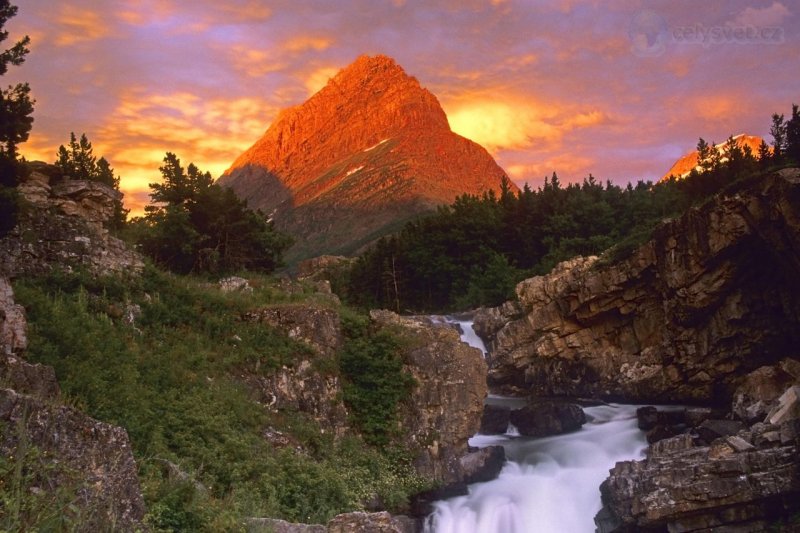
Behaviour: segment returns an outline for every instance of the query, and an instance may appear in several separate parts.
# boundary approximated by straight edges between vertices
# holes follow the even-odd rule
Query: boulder
[[[648,431],[656,427],[659,421],[657,408],[653,406],[643,406],[636,409],[637,423],[638,428],[644,431]]]
[[[27,325],[24,308],[14,302],[14,296],[12,287],[8,279],[0,277],[0,355],[9,355],[23,352],[27,347]]]
[[[143,258],[119,239],[109,234],[106,224],[112,219],[121,193],[101,183],[89,181],[66,179],[56,166],[38,163],[30,165],[32,170],[27,176],[23,176],[17,189],[21,196],[33,208],[20,210],[17,226],[0,240],[0,276],[41,275],[55,270],[68,271],[78,268],[84,268],[96,275],[116,274],[135,275],[144,268]]]
[[[484,408],[480,426],[479,433],[487,435],[505,434],[509,424],[511,411],[509,407],[486,404]]]
[[[328,529],[325,525],[314,524],[314,525],[295,523],[291,523],[283,520],[271,518],[249,518],[245,520],[245,526],[247,533],[327,533]]]
[[[245,320],[262,323],[278,329],[291,338],[308,346],[321,356],[332,357],[341,348],[343,340],[339,315],[336,310],[325,306],[302,304],[286,304],[267,307],[248,312],[244,317]]]
[[[250,285],[247,279],[236,276],[232,276],[226,278],[220,279],[218,283],[221,291],[225,293],[237,292],[252,293],[254,289]]]
[[[542,437],[564,433],[579,429],[587,420],[584,412],[579,405],[553,401],[538,401],[522,408],[511,411],[510,416],[510,421],[519,431],[521,435],[536,437]]]
[[[766,417],[770,424],[779,425],[794,419],[800,418],[800,386],[795,385],[787,389],[780,397],[776,406]]]
[[[460,463],[464,475],[463,482],[467,484],[490,481],[498,476],[505,462],[505,450],[503,446],[490,446],[471,452],[461,458]]]

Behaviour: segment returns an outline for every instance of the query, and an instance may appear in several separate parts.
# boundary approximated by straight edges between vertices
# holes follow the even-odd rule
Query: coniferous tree
[[[707,171],[711,169],[711,151],[712,149],[705,140],[701,137],[698,142],[697,147],[698,165],[701,169],[701,172]]]
[[[220,274],[246,269],[270,272],[280,266],[282,254],[292,242],[289,238],[275,230],[262,213],[248,209],[245,202],[237,198],[232,190],[215,184],[210,174],[191,164],[184,168],[175,153],[167,153],[160,168],[162,181],[150,184],[152,204],[145,208],[146,216],[139,222],[139,241],[146,253],[171,270],[182,273],[201,272]]]
[[[17,162],[17,146],[27,140],[33,121],[32,115],[34,102],[30,97],[30,86],[26,83],[20,83],[0,90],[0,238],[16,225],[17,204],[15,187],[18,173]],[[26,35],[9,48],[4,50],[0,47],[0,78],[8,71],[9,66],[18,66],[24,62],[30,40]],[[3,29],[7,21],[17,14],[17,8],[7,0],[0,0],[0,45],[8,38],[9,32]]]
[[[761,143],[759,144],[758,153],[759,168],[763,170],[767,169],[771,163],[771,159],[772,155],[768,144],[762,139]]]
[[[792,104],[792,115],[790,119],[786,124],[786,153],[788,157],[792,159],[794,163],[800,163],[800,110],[797,104]]]
[[[773,138],[773,152],[772,156],[774,160],[778,162],[782,161],[785,149],[786,135],[786,125],[784,121],[784,114],[772,114],[772,125],[770,131],[770,133]]]

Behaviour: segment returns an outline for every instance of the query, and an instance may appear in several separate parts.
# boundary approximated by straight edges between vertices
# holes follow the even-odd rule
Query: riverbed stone
[[[503,434],[507,431],[510,419],[510,414],[511,410],[510,407],[487,404],[484,407],[479,433],[486,435],[490,435]]]
[[[518,430],[521,435],[536,437],[542,437],[564,433],[579,429],[587,420],[584,412],[579,405],[554,401],[537,401],[522,408],[511,411],[510,416],[510,421]]]

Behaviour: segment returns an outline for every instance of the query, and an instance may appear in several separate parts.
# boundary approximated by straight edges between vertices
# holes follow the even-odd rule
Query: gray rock
[[[604,509],[594,518],[599,530],[606,533],[649,531],[763,531],[752,524],[785,520],[800,509],[800,455],[794,446],[754,450],[737,453],[725,442],[720,443],[727,451],[710,447],[682,447],[689,443],[685,435],[655,445],[679,444],[666,453],[650,453],[646,460],[620,462],[612,469],[609,478],[600,486]]]
[[[247,279],[235,276],[220,279],[218,283],[221,291],[224,293],[237,292],[252,293],[254,289],[250,285]]]
[[[0,355],[18,354],[24,351],[27,347],[27,325],[24,308],[17,304],[14,299],[13,289],[8,279],[0,277]]]
[[[400,517],[394,517],[387,512],[368,513],[362,512],[356,512],[338,515],[328,522],[327,529],[328,533],[414,533],[415,529],[414,522]]]
[[[467,484],[489,481],[496,478],[502,469],[505,462],[505,449],[501,446],[488,446],[477,451],[469,453],[460,459],[461,468],[464,474],[463,482]]]
[[[767,416],[768,421],[772,424],[778,425],[793,419],[800,418],[800,386],[795,385],[787,389],[780,397],[777,405]]]
[[[28,449],[35,448],[39,453],[51,458],[51,467],[38,489],[51,494],[53,498],[68,497],[79,513],[81,530],[86,531],[134,531],[144,529],[143,520],[145,512],[144,502],[140,491],[136,465],[131,450],[127,434],[124,429],[94,420],[70,408],[5,389],[0,390],[0,453],[6,457],[23,456]]]
[[[313,525],[297,523],[292,523],[282,520],[271,518],[248,518],[244,521],[247,533],[327,533],[328,529],[325,525]]]
[[[559,434],[579,429],[586,421],[586,415],[579,405],[552,401],[540,401],[512,411],[510,415],[510,421],[519,431],[521,435],[540,437]]]
[[[764,419],[776,406],[779,398],[789,386],[798,379],[790,372],[799,362],[789,359],[785,359],[779,364],[762,367],[745,376],[741,384],[734,392],[732,411],[740,419],[749,423]]]
[[[699,426],[695,430],[699,437],[709,444],[713,441],[721,437],[725,437],[735,435],[745,427],[741,422],[729,420],[710,419],[705,421]]]
[[[487,404],[484,408],[479,431],[481,434],[488,435],[504,434],[507,431],[510,419],[510,407]]]

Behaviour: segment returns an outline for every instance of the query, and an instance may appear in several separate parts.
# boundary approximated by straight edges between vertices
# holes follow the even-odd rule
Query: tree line
[[[527,186],[515,195],[505,180],[498,195],[490,192],[480,196],[462,195],[451,205],[439,208],[435,214],[409,223],[397,234],[383,238],[359,257],[352,267],[335,282],[350,304],[368,308],[381,307],[403,312],[443,311],[470,309],[484,305],[496,305],[510,298],[516,283],[527,277],[546,273],[559,262],[580,255],[600,254],[612,247],[611,253],[618,258],[646,240],[659,222],[678,215],[694,204],[702,201],[736,180],[780,166],[800,162],[800,115],[795,104],[789,119],[777,114],[772,117],[772,146],[763,143],[757,153],[729,138],[719,150],[701,138],[697,144],[698,166],[684,179],[672,178],[655,184],[642,181],[622,187],[609,182],[600,183],[591,175],[581,183],[564,186],[555,172],[536,191]]]

